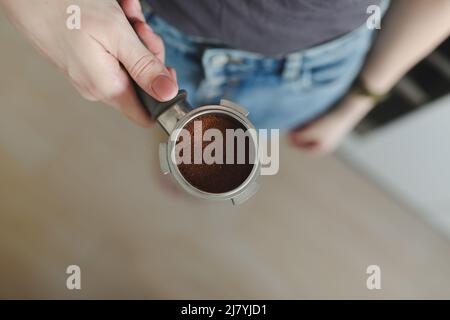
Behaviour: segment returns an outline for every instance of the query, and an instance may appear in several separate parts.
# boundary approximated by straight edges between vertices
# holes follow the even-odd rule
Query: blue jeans
[[[161,36],[165,44],[166,52],[166,64],[176,69],[180,88],[187,90],[189,102],[194,106],[217,104],[223,98],[236,102],[246,108],[250,113],[249,118],[257,128],[275,128],[286,130],[303,125],[325,113],[345,94],[360,71],[372,42],[374,32],[368,29],[365,25],[350,33],[324,44],[279,58],[269,58],[254,53],[214,46],[211,42],[204,39],[184,34],[156,15],[149,12],[147,20],[157,34]]]

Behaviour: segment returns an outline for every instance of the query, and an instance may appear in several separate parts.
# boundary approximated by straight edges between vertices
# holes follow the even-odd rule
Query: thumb
[[[174,78],[164,65],[153,53],[149,51],[130,27],[132,32],[124,34],[123,39],[120,39],[117,53],[117,57],[132,78],[140,87],[157,100],[162,101],[167,101],[175,97],[178,91],[178,86]]]

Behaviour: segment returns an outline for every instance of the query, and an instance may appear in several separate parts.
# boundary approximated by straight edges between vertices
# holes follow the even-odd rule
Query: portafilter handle
[[[186,100],[187,98],[187,94],[185,90],[180,90],[176,96],[169,101],[161,102],[155,99],[142,89],[138,84],[134,82],[134,86],[139,100],[149,113],[153,119],[157,121],[162,128],[170,135],[179,119],[193,109]]]

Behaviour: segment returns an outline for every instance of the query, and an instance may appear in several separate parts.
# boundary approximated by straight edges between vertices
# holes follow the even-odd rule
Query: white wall
[[[428,105],[424,108],[362,138],[354,134],[345,142],[340,152],[343,157],[358,167],[372,179],[395,197],[415,210],[425,219],[450,237],[450,95]]]

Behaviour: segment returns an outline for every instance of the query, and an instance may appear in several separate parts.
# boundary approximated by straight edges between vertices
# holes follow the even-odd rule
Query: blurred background
[[[289,299],[314,298],[450,298],[450,125],[450,80],[449,44],[445,44],[411,72],[396,88],[392,97],[368,116],[336,155],[320,159],[307,157],[282,142],[280,172],[274,177],[263,177],[259,193],[242,206],[197,201],[174,191],[159,173],[156,149],[164,138],[159,128],[141,129],[110,108],[84,101],[61,75],[33,50],[0,14],[1,61],[0,96],[0,298],[218,298]],[[82,290],[66,290],[66,267],[73,264],[80,265],[82,274]],[[366,268],[374,264],[381,267],[382,290],[368,290]]]

